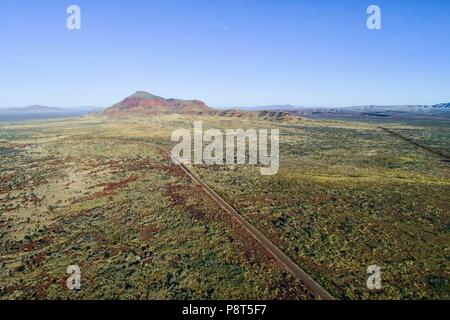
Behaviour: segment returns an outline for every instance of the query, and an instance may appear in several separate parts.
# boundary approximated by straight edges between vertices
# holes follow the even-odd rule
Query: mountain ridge
[[[102,114],[111,116],[123,114],[161,114],[168,113],[189,114],[193,114],[203,112],[210,112],[215,110],[206,105],[203,101],[197,100],[190,100],[176,99],[172,98],[168,99],[148,93],[144,91],[138,91],[123,100],[104,110]]]

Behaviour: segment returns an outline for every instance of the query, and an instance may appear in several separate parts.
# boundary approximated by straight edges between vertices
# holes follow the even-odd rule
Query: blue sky
[[[285,104],[312,106],[337,106],[371,104],[431,104],[450,101],[450,1],[446,0],[338,0],[295,1],[287,0],[89,0],[46,0],[1,0],[0,5],[0,107],[42,104],[53,106],[109,106],[137,90],[144,90],[161,96],[203,100],[213,107],[222,107]],[[72,4],[80,5],[82,13],[82,30],[72,32],[66,28],[66,8]],[[382,11],[382,30],[370,31],[366,28],[366,9],[371,4],[379,5]]]

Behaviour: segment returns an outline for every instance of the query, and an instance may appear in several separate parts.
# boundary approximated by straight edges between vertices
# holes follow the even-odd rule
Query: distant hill
[[[289,105],[273,105],[263,106],[243,107],[239,107],[236,109],[248,111],[246,110],[255,111],[294,111],[298,110],[305,109],[304,107]]]
[[[66,112],[67,110],[61,108],[51,107],[40,105],[30,105],[32,106],[22,107],[12,108],[8,108],[0,110],[0,111],[7,112],[14,112],[33,113],[37,113],[58,112]]]
[[[210,116],[227,117],[239,118],[252,119],[260,119],[272,121],[295,121],[301,118],[295,112],[283,111],[261,110],[250,110],[228,109],[230,110],[225,110],[210,112],[206,114]]]
[[[448,103],[444,103],[438,104],[433,106],[433,108],[450,108],[450,102]]]
[[[346,111],[367,112],[423,112],[427,112],[431,110],[431,106],[425,105],[388,105],[382,106],[384,105],[367,105],[365,106],[358,106],[339,108]]]
[[[203,102],[199,100],[166,99],[143,91],[139,91],[109,108],[105,109],[102,114],[108,116],[117,117],[129,115],[135,116],[165,114],[204,115],[202,116],[223,117],[242,118],[284,121],[289,121],[299,119],[294,113],[271,110],[258,111],[254,110],[250,110],[246,111],[237,109],[221,110],[210,108]]]
[[[137,91],[137,92],[111,107],[104,110],[102,114],[111,116],[125,114],[141,115],[162,114],[168,114],[172,113],[183,114],[194,114],[214,111],[205,104],[205,103],[199,100],[166,99],[143,91]]]
[[[443,103],[432,106],[430,105],[368,105],[344,107],[307,107],[288,105],[273,105],[265,106],[243,107],[238,107],[237,110],[250,111],[273,111],[296,112],[301,112],[305,113],[318,111],[316,112],[393,112],[424,113],[428,113],[436,111],[447,111],[450,107],[450,103]]]

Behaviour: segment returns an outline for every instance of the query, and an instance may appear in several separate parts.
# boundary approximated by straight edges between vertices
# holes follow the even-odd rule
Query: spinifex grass
[[[449,298],[449,227],[450,171],[447,162],[368,124],[355,122],[302,120],[286,122],[211,117],[197,118],[172,115],[114,121],[104,118],[86,118],[82,120],[38,122],[0,126],[0,297],[4,299],[23,298],[153,298],[158,299],[307,298],[300,288],[269,255],[189,180],[160,149],[171,150],[170,136],[173,129],[191,128],[194,120],[203,120],[205,128],[280,128],[280,172],[274,176],[261,176],[259,168],[252,166],[192,166],[207,183],[328,290],[339,298]],[[383,124],[441,150],[448,148],[448,130],[441,131],[442,123],[414,123]],[[383,289],[377,293],[366,288],[366,268],[373,263],[381,267]],[[82,290],[74,293],[65,287],[66,267],[79,264],[82,274]]]

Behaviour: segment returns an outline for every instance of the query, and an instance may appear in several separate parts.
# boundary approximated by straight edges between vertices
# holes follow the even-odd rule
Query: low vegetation
[[[0,129],[0,299],[7,299],[106,299],[309,299],[308,293],[279,264],[172,163],[163,150],[171,150],[170,133],[175,129],[192,127],[193,117],[178,115],[156,116],[115,120],[101,117],[4,125]],[[450,173],[448,162],[369,124],[359,122],[296,120],[281,122],[258,119],[203,117],[205,128],[280,128],[281,136],[280,172],[274,176],[261,176],[258,168],[251,166],[196,166],[192,167],[208,184],[336,297],[344,299],[381,299],[386,298],[449,299]],[[389,128],[448,153],[448,124],[425,122],[384,123]],[[366,286],[367,267],[374,264],[381,266],[383,290],[369,291]],[[71,265],[81,266],[82,289],[76,293],[66,288],[66,268]]]

